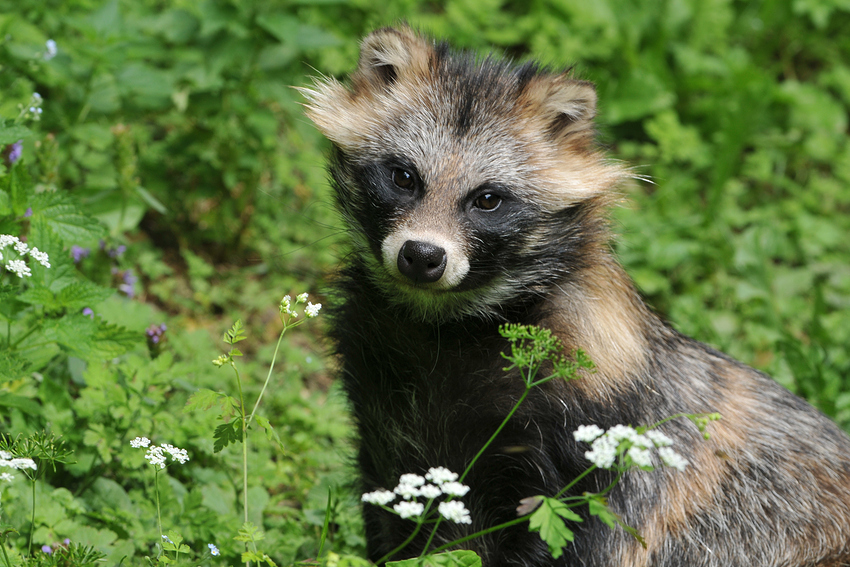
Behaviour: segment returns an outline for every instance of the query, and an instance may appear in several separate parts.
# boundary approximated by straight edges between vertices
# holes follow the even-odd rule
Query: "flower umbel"
[[[577,441],[591,443],[590,451],[585,452],[585,457],[598,467],[606,469],[616,468],[623,470],[636,466],[645,470],[654,469],[653,449],[657,449],[657,453],[662,465],[682,470],[689,462],[669,447],[673,442],[671,438],[659,431],[650,429],[642,433],[630,426],[616,425],[605,431],[595,425],[582,425],[572,434]]]
[[[184,464],[190,460],[188,456],[187,450],[178,448],[164,442],[161,446],[151,445],[151,441],[145,437],[137,437],[129,442],[132,448],[148,448],[145,457],[151,465],[158,466],[163,470],[166,465],[166,454],[171,456],[172,460]]]

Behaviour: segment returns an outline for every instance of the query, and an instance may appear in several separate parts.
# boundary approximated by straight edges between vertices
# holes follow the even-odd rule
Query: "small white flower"
[[[604,430],[595,425],[591,424],[591,425],[580,425],[577,430],[572,433],[576,441],[591,443],[592,442],[599,437],[604,434]]]
[[[425,498],[432,499],[436,498],[443,494],[443,490],[439,487],[435,485],[431,484],[426,484],[419,489],[420,496]]]
[[[686,459],[668,447],[662,447],[658,449],[659,456],[664,465],[678,470],[682,472],[689,463]]]
[[[216,556],[220,555],[220,551],[219,550],[214,544],[210,543],[209,542],[208,546],[210,553],[212,556]]]
[[[379,505],[386,505],[396,498],[396,494],[388,490],[378,490],[370,493],[365,493],[360,497],[363,502]]]
[[[166,444],[162,444],[162,449],[171,455],[173,460],[180,462],[180,464],[185,464],[189,459],[188,454],[186,449],[180,449],[169,444],[165,443]]]
[[[422,486],[425,482],[425,478],[415,474],[410,473],[404,474],[399,478],[399,485],[410,485],[414,487]]]
[[[41,100],[42,98],[42,97],[38,92],[34,92],[32,96],[37,100]]]
[[[36,470],[37,466],[33,459],[29,458],[16,458],[9,460],[0,460],[0,466],[3,466],[19,470],[29,469]]]
[[[411,499],[419,496],[420,492],[419,488],[409,484],[400,484],[394,488],[393,492],[401,496],[406,500],[411,500]]]
[[[11,482],[15,477],[9,473],[0,473],[0,481],[2,481]]]
[[[31,276],[31,271],[24,261],[19,259],[9,261],[6,265],[6,270],[14,273],[20,278],[27,277]]]
[[[618,442],[625,441],[633,441],[636,436],[638,435],[635,429],[629,426],[619,424],[612,427],[607,431],[606,435]]]
[[[6,248],[8,246],[19,242],[18,237],[6,234],[2,234],[0,237],[0,249]]]
[[[167,536],[165,535],[161,535],[162,539],[168,543],[172,543],[173,544],[172,540]]]
[[[148,447],[150,444],[150,440],[145,437],[137,437],[129,442],[131,447],[135,448]]]
[[[438,511],[443,517],[456,523],[471,524],[471,518],[469,512],[461,501],[452,501],[450,502],[443,502],[438,505]]]
[[[443,483],[457,480],[458,474],[453,472],[446,468],[442,467],[429,468],[431,469],[426,473],[425,478],[438,485]]]
[[[403,519],[420,516],[424,510],[424,504],[418,502],[406,501],[402,501],[393,506],[393,508]]]
[[[48,254],[40,251],[35,247],[30,250],[29,255],[45,267],[50,268],[51,266],[49,262]]]
[[[653,443],[657,447],[667,447],[673,444],[673,440],[669,437],[660,431],[656,430],[648,430],[645,434]]]
[[[8,452],[1,450],[0,451],[0,460],[8,460],[12,458],[12,454]]]
[[[591,446],[591,450],[585,453],[585,457],[598,467],[606,469],[612,466],[616,457],[619,443],[614,439],[606,434],[596,439]]]
[[[166,465],[166,459],[164,454],[162,448],[155,445],[151,445],[146,453],[144,458],[148,460],[150,464],[155,466],[159,465],[161,469],[164,469]]]
[[[304,303],[307,301],[308,297],[308,293],[305,292],[296,296],[296,302],[300,304],[300,303]]]
[[[14,249],[21,255],[25,255],[28,253],[29,249],[28,244],[19,240],[14,244]]]
[[[451,482],[442,483],[441,488],[444,493],[448,495],[461,497],[467,494],[469,487],[458,482],[453,481]]]
[[[631,459],[634,464],[640,467],[652,467],[651,453],[645,448],[635,445],[628,449],[627,454]]]
[[[285,295],[282,299],[280,305],[280,312],[285,313],[292,316],[297,316],[297,312],[292,308],[292,303],[290,295]]]
[[[309,318],[314,318],[318,316],[319,311],[322,307],[322,303],[314,304],[309,302],[305,309],[305,315]]]

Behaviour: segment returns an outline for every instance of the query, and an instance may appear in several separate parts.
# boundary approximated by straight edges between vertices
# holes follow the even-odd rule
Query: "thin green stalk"
[[[271,377],[281,342],[284,335],[288,327],[285,324],[279,336],[270,366],[268,374],[260,393],[249,417],[246,423],[250,424],[254,417]]]
[[[432,553],[437,553],[445,550],[451,547],[465,542],[489,533],[503,529],[523,522],[528,520],[530,516],[523,516],[495,526],[486,529],[453,541],[443,545],[434,549]]]
[[[32,478],[32,504],[31,525],[29,534],[28,549],[28,556],[32,556],[32,542],[33,534],[35,530],[35,517],[36,495],[36,478]]]
[[[11,564],[10,560],[7,554],[5,547],[5,541],[6,537],[4,535],[1,542],[0,540],[0,549],[2,550],[4,559],[6,564],[6,567],[12,567]]]
[[[155,476],[155,497],[157,514],[158,526],[160,534],[160,538],[159,543],[162,544],[163,535],[164,535],[162,528],[161,515],[160,500],[158,486],[158,469],[154,468]]]
[[[248,474],[247,457],[248,453],[247,446],[247,425],[245,408],[243,391],[241,382],[241,378],[235,364],[231,360],[231,364],[236,374],[240,405],[240,409],[242,420],[242,440],[243,498],[244,523],[248,523]],[[245,562],[246,567],[250,567],[250,561]],[[252,542],[255,552],[256,550],[256,544]]]
[[[598,468],[596,465],[592,465],[591,467],[587,469],[575,478],[555,495],[554,498],[558,498],[579,482],[582,479],[593,471]]]
[[[412,541],[422,528],[423,524],[422,522],[419,522],[414,530],[408,538],[398,546],[394,549],[386,554],[374,563],[377,565],[379,565],[384,562],[403,549]],[[424,511],[423,514],[424,517]],[[430,538],[429,541],[430,544]]]

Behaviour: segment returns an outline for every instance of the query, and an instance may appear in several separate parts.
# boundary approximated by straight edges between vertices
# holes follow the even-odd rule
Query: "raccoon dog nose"
[[[444,273],[447,263],[447,254],[443,248],[426,242],[408,240],[402,246],[399,252],[397,264],[400,272],[415,283],[432,283],[438,281]]]

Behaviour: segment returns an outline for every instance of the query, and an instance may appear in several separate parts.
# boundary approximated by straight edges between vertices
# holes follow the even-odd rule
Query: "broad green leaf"
[[[17,409],[25,413],[34,416],[42,415],[42,406],[30,398],[5,393],[3,396],[0,396],[0,406],[4,407]],[[4,355],[0,355],[0,377],[7,378],[14,378],[18,376],[17,372],[13,372],[8,366],[4,366],[4,362],[8,362]],[[24,365],[16,367],[20,370]]]
[[[56,298],[58,303],[66,308],[70,311],[78,310],[96,305],[110,297],[116,292],[112,289],[106,288],[93,283],[87,280],[75,282],[64,288],[58,293]]]
[[[0,146],[11,144],[23,139],[31,136],[32,132],[24,126],[11,124],[12,125],[0,125]]]
[[[482,560],[475,552],[468,550],[456,550],[446,552],[398,561],[387,562],[388,567],[482,567]]]
[[[39,220],[43,221],[64,241],[69,244],[97,239],[105,235],[105,229],[97,220],[84,213],[81,207],[70,198],[60,193],[43,193],[35,196],[32,202],[33,216],[34,221]]]

